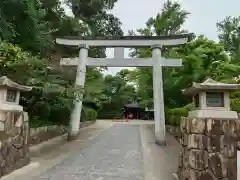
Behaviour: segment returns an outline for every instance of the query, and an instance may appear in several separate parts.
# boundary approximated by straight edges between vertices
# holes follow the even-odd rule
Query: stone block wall
[[[180,128],[181,128],[181,139],[180,137],[181,148],[179,165],[179,169],[177,174],[178,180],[237,180],[237,152],[240,148],[240,120],[221,120],[207,119],[187,118],[183,118]]]
[[[27,118],[27,113],[23,112],[19,114],[14,114],[14,112],[9,112],[4,121],[2,121],[4,127],[5,128],[0,131],[0,178],[3,176],[8,174],[15,170],[20,168],[28,164],[29,164],[30,160],[29,154],[28,139],[28,128],[29,130]],[[17,115],[18,119],[13,119],[13,115]]]

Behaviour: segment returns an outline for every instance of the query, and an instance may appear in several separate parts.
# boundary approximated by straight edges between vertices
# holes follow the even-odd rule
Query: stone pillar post
[[[153,88],[154,106],[154,110],[155,130],[155,136],[156,144],[161,145],[166,145],[165,121],[164,102],[163,87],[162,72],[162,68],[160,64],[161,58],[161,45],[155,45],[153,46],[152,47],[152,57],[154,61],[153,72]]]
[[[68,141],[69,140],[75,139],[79,132],[80,122],[82,106],[82,100],[80,100],[76,98],[74,101],[74,107],[72,111],[71,116],[69,127]],[[84,87],[85,82],[86,66],[88,55],[88,46],[86,45],[80,45],[79,58],[80,59],[78,63],[77,70],[75,85],[77,86]]]

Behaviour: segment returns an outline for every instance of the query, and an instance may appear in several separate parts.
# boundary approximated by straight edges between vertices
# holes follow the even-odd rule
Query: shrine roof
[[[14,89],[21,91],[31,91],[32,89],[32,87],[21,85],[13,81],[6,76],[1,76],[0,79],[0,86],[8,87]]]
[[[205,82],[199,83],[193,82],[192,86],[185,91],[184,92],[185,94],[189,94],[191,95],[195,94],[200,91],[214,90],[227,91],[236,90],[240,89],[240,84],[230,84],[219,82],[216,81],[210,78],[209,78],[204,81]]]
[[[135,103],[130,103],[132,104],[128,104],[124,105],[124,107],[133,108],[140,108],[139,104]]]

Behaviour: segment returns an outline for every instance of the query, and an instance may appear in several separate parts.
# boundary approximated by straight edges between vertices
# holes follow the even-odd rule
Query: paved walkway
[[[180,147],[179,143],[175,140],[176,139],[168,134],[169,133],[166,134],[167,146],[159,146],[155,144],[154,131],[154,126],[152,125],[141,125],[141,140],[143,149],[145,173],[145,180],[173,180],[173,173],[177,172],[178,168],[180,151]]]
[[[129,125],[117,124],[105,131],[99,136],[91,140],[90,146],[77,151],[69,157],[59,164],[50,169],[46,172],[33,180],[144,180],[144,171],[140,137],[139,125]]]

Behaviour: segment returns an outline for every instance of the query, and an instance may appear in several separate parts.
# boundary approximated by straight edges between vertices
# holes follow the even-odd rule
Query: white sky
[[[182,8],[189,12],[190,14],[185,24],[184,23],[184,28],[199,35],[202,34],[213,40],[217,40],[217,33],[216,22],[221,21],[227,16],[240,16],[240,12],[239,10],[240,4],[240,0],[191,0],[178,0],[182,6]],[[146,21],[151,17],[155,16],[161,9],[165,0],[118,0],[112,12],[116,16],[120,19],[123,25],[122,26],[123,31],[126,33],[130,30],[135,30],[144,27]],[[108,73],[110,74],[114,74],[122,69],[118,67],[119,68],[109,68]],[[113,57],[113,50],[107,50],[107,57]],[[65,10],[69,13],[69,10]]]

